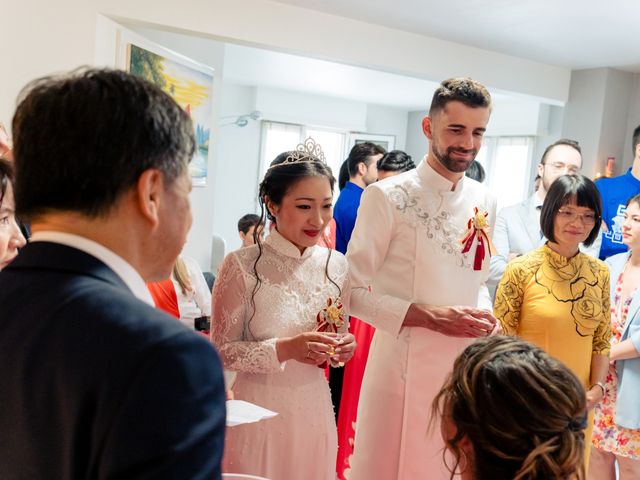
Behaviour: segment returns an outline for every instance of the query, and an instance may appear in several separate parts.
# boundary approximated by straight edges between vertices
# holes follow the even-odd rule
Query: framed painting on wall
[[[165,48],[131,32],[120,30],[118,34],[118,42],[116,66],[150,81],[164,90],[189,114],[193,122],[197,147],[189,167],[193,187],[203,187],[207,185],[209,150],[212,141],[211,136],[213,80],[213,68],[199,63],[184,56]]]
[[[361,143],[370,142],[383,147],[387,151],[392,151],[395,147],[395,135],[375,134],[371,134],[354,132],[350,132],[348,139],[348,149],[347,154],[356,145]]]

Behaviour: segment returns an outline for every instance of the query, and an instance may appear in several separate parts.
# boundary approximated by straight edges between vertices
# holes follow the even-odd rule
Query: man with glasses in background
[[[559,177],[566,174],[579,174],[582,166],[581,149],[577,141],[566,139],[560,139],[546,148],[537,169],[540,180],[537,190],[528,198],[520,203],[503,208],[497,215],[495,227],[492,238],[497,253],[490,260],[490,276],[487,284],[494,289],[499,282],[509,261],[542,245],[546,240],[541,231],[540,222],[540,211],[548,190],[553,182]],[[581,250],[597,259],[600,248],[601,240],[600,234],[593,244],[587,248],[581,245]]]

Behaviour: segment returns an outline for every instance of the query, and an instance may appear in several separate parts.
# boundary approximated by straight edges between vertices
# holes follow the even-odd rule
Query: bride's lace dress
[[[318,246],[307,248],[301,256],[297,247],[274,230],[264,242],[262,254],[256,266],[262,283],[251,301],[255,283],[254,264],[259,248],[254,245],[229,254],[222,265],[214,287],[211,338],[218,349],[226,369],[238,372],[233,388],[235,399],[248,401],[280,413],[274,418],[252,424],[232,427],[227,430],[223,471],[259,475],[274,480],[334,480],[337,445],[336,428],[328,384],[323,369],[292,360],[282,363],[278,361],[275,348],[276,338],[287,337],[314,330],[316,323],[316,314],[325,306],[328,298],[335,298],[340,293],[346,314],[349,300],[348,270],[345,258],[338,252],[332,251],[328,266],[329,277],[340,287],[341,291],[326,277],[325,272],[329,250]]]

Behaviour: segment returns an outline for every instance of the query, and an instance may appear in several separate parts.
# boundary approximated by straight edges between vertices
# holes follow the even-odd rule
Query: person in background
[[[264,236],[264,225],[261,221],[259,216],[255,214],[246,214],[239,219],[238,224],[238,231],[242,244],[242,248],[255,244],[255,237],[257,236],[261,238]]]
[[[18,250],[26,245],[26,240],[22,233],[16,220],[15,211],[15,203],[13,189],[14,174],[12,165],[7,161],[0,158],[0,270],[6,267],[18,254]]]
[[[399,150],[393,150],[386,153],[377,161],[378,180],[382,180],[389,177],[414,169],[416,166],[411,156],[404,152]]]
[[[344,480],[345,470],[349,469],[351,456],[353,452],[358,405],[362,381],[369,353],[371,341],[375,332],[375,327],[354,317],[350,317],[350,331],[355,336],[358,347],[351,361],[345,366],[338,418],[338,439],[339,445],[337,461],[337,473],[340,480]],[[384,154],[377,162],[378,180],[382,180],[416,168],[411,156],[400,150],[393,150]]]
[[[279,413],[275,418],[254,424],[235,426],[228,432],[224,463],[225,472],[240,472],[275,479],[335,480],[335,463],[337,446],[336,427],[329,390],[323,367],[326,363],[336,366],[352,357],[355,346],[354,337],[346,331],[350,289],[347,262],[341,253],[317,245],[318,239],[332,215],[332,203],[335,180],[318,147],[311,138],[294,151],[284,152],[274,159],[259,187],[259,200],[264,213],[275,226],[264,242],[230,253],[224,260],[214,287],[211,340],[218,348],[226,369],[238,373],[233,389],[236,398],[254,403]],[[321,330],[321,324],[329,321],[329,331]]]
[[[443,459],[451,474],[450,479],[473,480],[585,480],[583,429],[586,423],[585,393],[580,381],[566,366],[531,343],[513,337],[495,336],[477,340],[463,351],[455,361],[453,370],[432,404],[432,418],[441,419],[441,431],[446,447]]]
[[[484,168],[476,159],[471,164],[469,168],[465,171],[465,175],[470,178],[479,182],[482,183],[484,182],[486,176]]]
[[[333,211],[333,218],[335,222],[335,249],[345,255],[355,223],[361,196],[367,186],[378,180],[377,163],[386,152],[381,146],[370,142],[364,142],[353,146],[346,160],[349,176],[349,180],[341,191]],[[330,370],[329,380],[334,411],[337,419],[339,414],[344,372],[344,368],[336,368]]]
[[[196,148],[193,123],[185,111],[167,94],[152,83],[118,69],[81,69],[66,75],[37,79],[22,91],[13,121],[16,213],[31,221],[32,239],[0,274],[0,457],[0,476],[4,479],[196,479],[219,479],[225,433],[225,395],[221,361],[211,344],[153,306],[144,282],[168,278],[191,225],[189,162]]]
[[[345,255],[355,223],[361,196],[367,186],[378,180],[377,163],[386,152],[382,147],[370,142],[365,142],[356,145],[352,148],[346,161],[349,174],[349,179],[339,196],[334,208],[333,217],[336,222],[336,249]]]
[[[611,274],[611,324],[612,334],[610,357],[611,362],[605,383],[605,395],[601,402],[596,405],[592,443],[594,447],[591,451],[590,478],[594,480],[616,480],[615,463],[618,463],[620,480],[631,480],[640,479],[640,291],[640,207],[640,195],[636,195],[627,202],[623,215],[622,232],[624,244],[629,248],[629,252],[620,253],[605,259]]]
[[[177,258],[171,274],[171,280],[176,291],[178,308],[180,321],[190,328],[209,333],[209,329],[211,312],[211,293],[199,265],[194,259],[182,255]]]
[[[611,178],[602,177],[595,182],[602,198],[603,210],[602,227],[603,225],[602,244],[599,254],[599,258],[604,260],[610,256],[627,251],[627,246],[623,241],[622,226],[625,206],[628,199],[635,195],[640,193],[640,125],[634,129],[632,136],[632,146],[633,164],[625,174]]]
[[[577,141],[567,139],[561,139],[546,147],[538,167],[538,173],[541,179],[536,190],[529,198],[518,204],[502,208],[498,214],[492,238],[497,253],[491,257],[490,266],[491,270],[488,285],[495,288],[502,277],[508,262],[517,257],[526,254],[543,245],[546,240],[540,228],[540,212],[547,193],[552,183],[560,176],[566,174],[579,174],[582,164],[581,149]],[[597,259],[601,239],[599,234],[590,246],[582,245],[580,250]]]
[[[554,181],[546,195],[540,215],[540,227],[547,241],[543,246],[510,262],[497,289],[493,313],[501,323],[504,332],[532,342],[562,362],[574,372],[586,390],[586,400],[590,418],[585,432],[587,461],[593,423],[592,410],[604,395],[604,383],[608,367],[611,331],[610,324],[609,270],[603,262],[579,251],[580,242],[591,246],[599,232],[601,205],[597,188],[591,180],[582,175],[564,175]]]
[[[341,165],[339,172],[338,183],[339,190],[340,192],[344,189],[346,185],[349,180],[349,172],[348,159],[346,159]]]

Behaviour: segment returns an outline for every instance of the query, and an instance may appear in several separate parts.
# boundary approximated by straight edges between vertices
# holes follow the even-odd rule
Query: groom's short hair
[[[451,78],[443,81],[434,93],[429,111],[429,117],[440,111],[451,101],[458,101],[471,108],[487,108],[491,109],[492,105],[491,97],[487,89],[480,83],[470,78]]]

